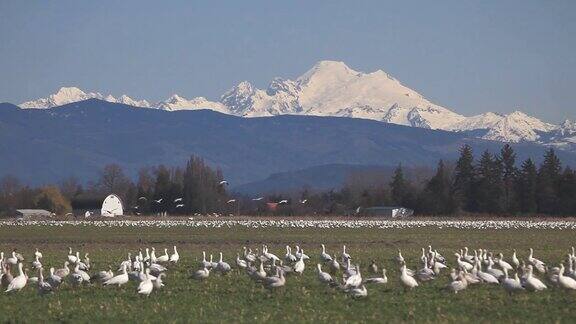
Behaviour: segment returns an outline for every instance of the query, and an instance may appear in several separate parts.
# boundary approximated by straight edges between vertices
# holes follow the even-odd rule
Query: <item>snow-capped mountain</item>
[[[97,92],[89,92],[87,93],[76,87],[62,87],[55,93],[46,98],[42,98],[25,102],[19,105],[22,108],[31,108],[40,109],[51,108],[62,105],[94,98],[110,102],[126,104],[131,106],[148,108],[152,106],[145,100],[135,100],[126,95],[123,95],[118,98],[116,98],[111,95],[105,96]]]
[[[542,133],[547,133],[559,129],[559,126],[544,122],[534,117],[529,116],[519,111],[508,114],[498,114],[490,112],[479,115],[466,118],[458,123],[456,123],[446,129],[447,130],[461,131],[480,130],[485,130],[486,132],[482,137],[486,139],[508,142],[533,141],[538,141]]]
[[[218,102],[214,102],[210,101],[203,97],[197,97],[189,100],[178,95],[174,94],[169,98],[156,104],[155,107],[161,109],[169,111],[185,110],[204,109],[209,109],[224,113],[228,113],[227,107],[222,104]]]
[[[21,103],[20,108],[49,108],[72,102],[93,98],[140,107],[161,109],[169,111],[203,109],[209,109],[224,113],[245,117],[271,116],[288,114],[347,117],[369,119],[414,127],[455,131],[473,131],[474,135],[487,139],[508,142],[530,141],[547,143],[552,139],[567,138],[562,132],[576,137],[576,123],[568,122],[560,126],[547,123],[518,111],[508,114],[500,114],[489,112],[475,116],[467,117],[432,102],[381,70],[369,73],[355,71],[342,62],[330,61],[320,61],[309,70],[294,80],[278,78],[273,79],[266,89],[259,89],[247,81],[243,81],[223,94],[218,102],[199,97],[187,99],[175,94],[166,100],[151,105],[147,100],[135,100],[125,95],[118,98],[91,92],[87,93],[75,87],[63,88],[47,98]]]

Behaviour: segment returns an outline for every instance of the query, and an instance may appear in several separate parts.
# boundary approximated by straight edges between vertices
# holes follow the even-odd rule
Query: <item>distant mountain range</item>
[[[507,142],[534,142],[570,150],[576,150],[576,127],[574,122],[567,121],[560,125],[551,124],[517,111],[509,114],[485,113],[477,116],[467,117],[431,102],[417,92],[403,85],[397,80],[381,70],[370,73],[356,72],[341,62],[329,61],[321,61],[295,80],[275,78],[265,90],[257,88],[245,80],[223,94],[217,103],[202,97],[187,99],[178,95],[174,95],[164,101],[152,104],[145,100],[137,100],[124,95],[118,98],[93,92],[85,92],[75,87],[63,88],[49,97],[21,103],[20,108],[51,108],[92,98],[139,107],[172,111],[206,109],[241,117],[258,117],[284,115],[304,115],[360,118],[413,127],[460,132],[467,132],[468,136],[473,136],[485,139]]]
[[[265,180],[272,174],[337,164],[365,167],[393,167],[401,163],[405,166],[435,166],[439,159],[453,160],[457,158],[459,147],[468,142],[478,154],[485,150],[498,152],[503,143],[476,138],[467,132],[452,132],[391,124],[366,119],[289,115],[254,118],[243,118],[207,110],[185,110],[170,112],[158,109],[147,109],[96,99],[89,99],[49,109],[23,109],[11,104],[0,104],[0,176],[13,175],[30,184],[53,183],[73,175],[84,181],[96,180],[102,167],[108,163],[119,163],[131,176],[135,176],[139,167],[159,165],[180,166],[193,154],[203,157],[210,165],[221,168],[233,188]],[[513,145],[520,160],[530,157],[540,159],[546,147],[535,143],[523,142]],[[576,166],[576,152],[558,151],[564,164]],[[318,178],[341,177],[342,172],[315,172]],[[321,180],[307,181],[310,186],[323,185]],[[305,171],[301,177],[314,178]],[[323,183],[332,186],[331,180]]]

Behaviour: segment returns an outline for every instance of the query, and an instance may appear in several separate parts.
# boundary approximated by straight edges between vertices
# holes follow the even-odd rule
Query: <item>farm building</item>
[[[407,208],[395,206],[395,207],[378,206],[378,207],[359,208],[356,212],[357,216],[377,217],[396,218],[401,218],[410,216],[413,214],[413,210]]]
[[[53,213],[49,211],[41,209],[17,209],[16,212],[17,217],[27,219],[31,218],[44,217],[52,217]]]

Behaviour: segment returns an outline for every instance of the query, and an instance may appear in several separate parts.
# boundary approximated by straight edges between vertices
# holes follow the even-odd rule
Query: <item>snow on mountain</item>
[[[221,98],[221,102],[229,108],[232,114],[248,117],[287,114],[295,114],[348,117],[371,119],[404,125],[437,129],[465,118],[447,109],[431,103],[418,93],[404,86],[398,81],[381,70],[368,74],[352,70],[342,62],[328,61],[321,61],[294,81],[277,78],[273,80],[265,91],[256,88],[245,81],[225,93]]]
[[[534,117],[529,116],[519,111],[508,114],[498,114],[490,112],[475,116],[469,117],[460,122],[449,127],[445,130],[461,131],[474,130],[486,130],[487,132],[482,137],[486,139],[509,142],[532,141],[539,141],[541,133],[547,133],[556,130],[559,126],[544,122]]]
[[[174,93],[170,98],[155,105],[155,107],[161,109],[169,111],[187,110],[204,109],[209,109],[217,111],[224,113],[228,113],[228,109],[222,104],[218,102],[214,102],[210,101],[203,97],[196,97],[190,100],[182,97]]]
[[[62,87],[55,93],[51,95],[47,98],[41,98],[36,100],[30,101],[25,102],[19,105],[22,108],[34,108],[39,109],[46,108],[50,108],[74,102],[95,98],[104,100],[105,98],[99,93],[86,93],[78,88],[74,87]]]
[[[75,87],[62,88],[56,93],[45,98],[23,103],[20,108],[49,108],[72,102],[94,98],[141,107],[162,109],[167,111],[207,109],[243,117],[258,117],[288,114],[347,117],[368,119],[415,127],[456,131],[475,131],[475,135],[486,139],[509,142],[532,141],[546,141],[553,137],[557,140],[568,135],[576,137],[576,123],[567,121],[561,126],[547,123],[518,111],[508,114],[499,114],[490,112],[470,117],[464,116],[431,102],[417,92],[405,86],[396,79],[381,70],[369,73],[355,71],[342,62],[330,61],[320,61],[302,75],[294,80],[278,78],[273,79],[265,90],[259,89],[247,81],[241,82],[223,94],[218,103],[202,97],[187,99],[177,95],[152,105],[145,100],[135,100],[125,95],[117,99],[110,95],[105,97],[99,93],[87,93]]]
[[[95,98],[115,103],[120,103],[133,106],[149,108],[150,104],[145,100],[135,100],[126,95],[122,95],[120,98],[116,98],[111,95],[105,96],[97,92],[95,93],[91,92],[87,93],[76,87],[62,87],[55,93],[46,98],[42,98],[25,102],[19,105],[22,108],[30,108],[41,109],[50,108],[66,104]]]

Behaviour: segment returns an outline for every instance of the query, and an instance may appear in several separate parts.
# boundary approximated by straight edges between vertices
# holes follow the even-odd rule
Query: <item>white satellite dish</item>
[[[101,215],[105,217],[112,217],[116,216],[123,215],[123,207],[121,199],[117,196],[113,194],[107,196],[102,204]]]

